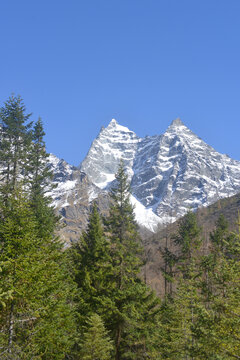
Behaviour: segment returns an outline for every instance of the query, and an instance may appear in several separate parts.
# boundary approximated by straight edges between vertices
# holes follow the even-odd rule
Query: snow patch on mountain
[[[151,208],[147,208],[137,200],[134,196],[130,195],[130,201],[134,208],[135,217],[138,224],[145,227],[151,231],[154,232],[158,229],[158,225],[162,223],[162,220],[153,212]]]
[[[76,186],[77,180],[67,180],[66,182],[58,183],[56,188],[52,189],[50,194],[53,199],[53,201],[52,205],[55,207],[59,206],[64,207],[69,206],[69,202],[67,200],[68,196],[71,195]]]

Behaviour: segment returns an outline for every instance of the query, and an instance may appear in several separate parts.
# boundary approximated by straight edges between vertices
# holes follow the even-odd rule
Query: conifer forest
[[[0,112],[0,173],[1,177],[0,186],[0,360],[155,360],[229,360],[240,359],[240,222],[236,215],[239,231],[235,232],[229,230],[227,222],[223,216],[219,217],[206,245],[195,214],[190,211],[180,219],[176,233],[171,235],[171,245],[162,242],[161,253],[165,265],[158,269],[164,279],[164,296],[160,297],[146,283],[140,272],[146,262],[143,245],[130,201],[130,188],[122,160],[119,165],[114,184],[110,191],[110,202],[108,216],[101,216],[96,202],[92,204],[87,228],[71,246],[66,247],[63,240],[57,234],[62,224],[60,217],[55,213],[49,193],[53,174],[49,170],[42,119],[32,121],[21,98],[13,95],[5,103]]]

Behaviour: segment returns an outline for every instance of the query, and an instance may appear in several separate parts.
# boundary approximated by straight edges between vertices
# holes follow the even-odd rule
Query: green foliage
[[[152,334],[155,328],[154,322],[156,317],[158,300],[139,277],[140,270],[143,263],[141,256],[142,254],[142,247],[140,243],[140,237],[138,233],[133,211],[129,198],[129,186],[125,172],[123,162],[121,161],[116,177],[116,183],[111,192],[111,197],[112,201],[109,214],[105,222],[106,229],[106,233],[111,245],[111,261],[113,268],[113,272],[111,276],[111,281],[114,285],[112,295],[112,299],[113,303],[111,321],[108,326],[115,341],[115,359],[143,359],[149,357],[153,347]]]
[[[238,234],[229,232],[226,220],[221,215],[216,224],[216,230],[210,235],[211,245],[210,253],[204,257],[203,267],[204,273],[202,284],[202,290],[204,297],[204,308],[205,312],[201,319],[201,328],[202,330],[200,339],[202,342],[202,348],[206,351],[209,347],[209,352],[213,353],[212,358],[217,355],[219,359],[231,359],[240,356],[239,348],[240,334],[240,278],[240,243]],[[205,327],[209,326],[210,331],[206,332]]]
[[[2,352],[2,359],[14,358],[25,359],[31,354],[32,358],[53,359],[62,359],[73,343],[68,334],[74,331],[74,324],[71,307],[68,303],[73,289],[66,268],[65,256],[61,251],[62,246],[56,241],[39,238],[35,218],[28,201],[18,192],[13,197],[9,198],[11,205],[11,210],[6,213],[4,219],[0,224],[0,249],[1,279],[1,298],[5,300],[1,301],[1,313],[0,322],[1,330],[0,341]]]
[[[20,97],[11,96],[0,110],[1,139],[0,154],[1,176],[0,199],[4,206],[7,206],[8,197],[21,185],[22,189],[29,198],[37,220],[40,236],[52,234],[58,221],[53,209],[50,205],[51,200],[45,196],[45,193],[51,189],[50,183],[52,176],[48,166],[48,155],[45,150],[44,133],[42,122],[40,118],[34,125],[29,120],[31,114],[26,114],[26,110],[22,100]]]
[[[87,322],[87,326],[85,331],[83,335],[81,350],[81,360],[111,360],[112,358],[113,347],[112,342],[104,326],[104,324],[100,316],[95,313],[88,318]]]
[[[202,242],[200,235],[201,230],[197,224],[197,221],[195,213],[189,211],[180,221],[179,225],[178,232],[173,239],[175,244],[179,250],[178,256],[177,257],[176,262],[178,269],[185,275],[183,276],[188,276],[188,269],[191,263],[191,261],[197,254]]]
[[[1,131],[0,162],[1,168],[0,207],[0,273],[1,277],[0,288],[0,359],[63,359],[70,354],[70,350],[74,342],[75,332],[74,309],[72,300],[75,290],[75,286],[69,275],[67,258],[62,245],[54,235],[57,219],[50,205],[50,200],[45,195],[49,182],[50,176],[47,163],[47,156],[43,139],[44,133],[40,119],[32,129],[32,123],[27,122],[30,116],[25,114],[25,108],[20,97],[11,96],[0,111]]]
[[[92,208],[87,229],[76,244],[69,251],[63,251],[63,247],[54,234],[58,220],[46,194],[51,188],[50,183],[52,175],[48,167],[48,155],[45,149],[43,124],[40,118],[33,127],[21,98],[11,96],[0,111],[1,138],[0,155],[1,180],[0,197],[0,359],[29,360],[68,359],[103,360],[145,360],[187,359],[202,360],[228,360],[240,358],[240,218],[238,234],[229,232],[228,225],[223,216],[218,219],[215,230],[210,234],[210,246],[202,252],[202,241],[195,213],[190,212],[181,220],[171,248],[167,239],[162,253],[165,264],[162,270],[165,277],[165,297],[160,306],[160,301],[139,277],[143,263],[141,241],[130,201],[129,183],[121,161],[111,193],[109,216],[104,221],[104,229],[95,203]]]
[[[27,154],[31,141],[31,129],[32,123],[27,122],[31,114],[26,114],[26,110],[22,100],[20,97],[11,96],[5,103],[0,112],[1,138],[0,156],[1,172],[1,190],[5,203],[7,200],[8,196],[17,186],[18,181],[24,180],[24,175],[27,165]]]
[[[185,254],[191,254],[191,256],[181,256],[180,271],[178,275],[174,297],[165,300],[159,319],[160,352],[163,359],[194,359],[198,360],[211,359],[234,359],[239,357],[240,321],[240,252],[240,246],[239,235],[229,233],[227,221],[221,216],[216,223],[216,228],[210,237],[211,243],[208,254],[202,256],[200,251],[191,251],[187,245]],[[187,240],[191,234],[199,232],[188,231]],[[195,244],[194,249],[199,248]],[[187,241],[188,246],[191,243]]]
[[[29,193],[31,205],[35,215],[38,225],[38,230],[41,237],[45,236],[49,237],[53,234],[59,219],[56,215],[52,206],[50,206],[51,202],[50,198],[46,196],[46,192],[50,191],[53,187],[51,182],[53,175],[49,169],[48,162],[49,154],[46,153],[44,138],[45,132],[44,132],[41,118],[40,117],[33,127],[31,145],[27,154],[28,158],[27,172],[29,176]]]
[[[78,288],[78,292],[76,298],[78,314],[78,323],[80,334],[82,326],[86,324],[86,319],[93,313],[98,313],[105,319],[111,316],[110,310],[112,305],[111,294],[112,285],[110,279],[110,275],[112,271],[112,267],[110,261],[110,256],[109,243],[103,235],[103,230],[96,203],[94,204],[91,212],[87,229],[83,234],[79,242],[73,245],[70,251],[71,259],[72,257],[74,279]]]
[[[133,209],[129,200],[129,186],[127,178],[121,163],[116,178],[116,185],[112,192],[112,201],[109,215],[105,220],[105,233],[104,233],[99,215],[95,203],[90,215],[88,227],[78,243],[70,250],[74,272],[74,278],[78,288],[78,293],[76,297],[77,316],[80,338],[86,322],[92,314],[98,314],[102,319],[114,344],[114,359],[146,359],[154,354],[155,348],[156,317],[158,310],[158,299],[139,278],[140,269],[142,264],[140,239],[134,219]],[[81,347],[81,341],[78,341],[77,345]],[[81,355],[85,355],[83,349]]]
[[[130,187],[127,179],[127,175],[125,174],[123,162],[121,162],[116,177],[116,186],[111,189],[111,198],[110,213],[105,222],[107,233],[112,245],[111,249],[114,268],[116,273],[116,277],[119,282],[119,288],[121,288],[121,282],[128,281],[131,276],[135,276],[139,273],[140,267],[143,263],[140,255],[142,255],[142,247],[140,244],[140,237],[137,231],[138,228],[134,217],[133,208],[130,202]]]

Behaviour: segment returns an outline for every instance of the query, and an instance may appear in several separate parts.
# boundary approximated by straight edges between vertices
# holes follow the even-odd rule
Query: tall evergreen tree
[[[76,298],[77,306],[79,331],[81,335],[82,326],[86,325],[86,319],[94,313],[100,314],[104,321],[111,318],[111,305],[112,307],[111,291],[112,285],[110,275],[112,271],[112,267],[110,261],[110,256],[109,243],[104,236],[101,222],[96,203],[94,203],[89,219],[88,227],[81,237],[79,242],[75,243],[70,250],[71,258],[73,262],[73,269],[74,279],[78,288],[78,292]]]
[[[29,178],[29,191],[30,201],[38,223],[38,227],[40,236],[53,234],[54,229],[59,219],[56,215],[53,207],[51,207],[51,198],[46,195],[54,186],[50,184],[54,174],[50,171],[48,162],[49,154],[47,153],[44,138],[45,134],[41,118],[40,117],[34,125],[32,133],[32,141],[27,155],[28,159],[28,164],[26,168]]]
[[[27,154],[31,141],[31,130],[32,124],[29,120],[31,114],[26,114],[26,110],[22,100],[20,97],[11,96],[0,110],[1,139],[0,154],[1,176],[1,192],[6,202],[8,196],[17,186],[18,181],[24,179],[24,175],[27,165]]]
[[[160,248],[160,251],[163,258],[164,264],[162,268],[161,269],[164,279],[164,293],[165,297],[169,296],[171,297],[173,293],[174,273],[174,269],[178,259],[177,255],[172,251],[171,252],[170,246],[169,248],[167,244],[162,248]]]
[[[48,163],[48,155],[45,148],[44,135],[45,135],[40,117],[33,127],[33,123],[29,121],[31,114],[26,114],[26,109],[20,96],[11,96],[0,110],[0,120],[1,130],[0,139],[1,143],[0,150],[1,179],[0,194],[0,200],[6,204],[7,199],[17,188],[21,182],[23,186],[21,191],[25,190],[27,195],[31,200],[32,207],[35,213],[40,233],[41,236],[53,234],[58,219],[50,205],[51,199],[44,195],[51,189],[50,181],[51,183],[52,174],[49,170]]]
[[[112,202],[110,206],[110,213],[106,220],[106,234],[111,244],[111,260],[113,268],[112,281],[114,288],[112,298],[114,302],[111,325],[110,326],[115,342],[115,359],[144,359],[149,357],[153,349],[152,338],[152,334],[155,328],[154,324],[158,300],[139,277],[140,270],[143,263],[141,256],[142,252],[142,247],[140,243],[140,237],[137,230],[137,226],[134,217],[133,208],[130,202],[129,184],[124,169],[123,161],[121,161],[116,177],[116,183],[111,192],[111,196]]]
[[[177,249],[177,255],[175,259],[176,264],[178,273],[181,272],[185,278],[188,276],[188,270],[191,264],[192,258],[193,260],[198,253],[202,243],[201,235],[200,237],[201,230],[197,223],[196,214],[190,211],[180,220],[177,234],[173,238],[173,240]]]
[[[50,186],[49,181],[53,175],[48,166],[48,162],[49,154],[46,153],[46,147],[44,139],[45,133],[43,127],[43,123],[40,117],[33,127],[31,147],[28,156],[28,165],[30,176],[29,181],[31,185],[31,196],[33,200],[40,195],[44,195],[48,191]]]

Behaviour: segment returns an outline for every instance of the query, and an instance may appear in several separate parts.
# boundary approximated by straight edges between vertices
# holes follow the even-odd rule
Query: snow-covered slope
[[[159,224],[166,224],[183,215],[190,208],[194,210],[201,206],[207,206],[217,200],[240,192],[240,162],[232,159],[217,152],[187,128],[179,119],[175,119],[163,135],[141,138],[127,128],[118,124],[116,120],[112,120],[106,129],[102,128],[98,136],[94,141],[86,157],[80,166],[81,171],[85,172],[90,180],[98,187],[106,190],[114,178],[120,159],[124,159],[132,190],[132,201],[135,206],[135,211],[138,222],[152,230]]]

